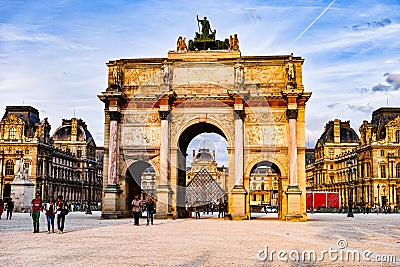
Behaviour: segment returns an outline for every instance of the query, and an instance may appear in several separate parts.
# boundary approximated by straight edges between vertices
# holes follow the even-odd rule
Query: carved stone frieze
[[[252,145],[284,145],[286,142],[285,138],[286,136],[286,129],[284,125],[264,125],[262,126],[246,126],[246,138],[247,144]]]
[[[285,112],[270,112],[266,113],[246,113],[246,117],[244,121],[250,123],[258,123],[263,122],[261,123],[268,122],[284,122],[285,120]]]
[[[142,68],[140,69],[125,69],[124,72],[124,85],[127,86],[137,86],[145,84],[149,85],[150,84],[160,84],[161,76],[160,69],[154,68]]]
[[[155,124],[159,124],[160,122],[159,114],[155,112],[150,112],[152,113],[145,113],[135,114],[137,113],[131,114],[125,114],[124,118],[124,122],[129,123],[138,123]]]
[[[285,72],[286,74],[285,66],[281,66],[277,65],[279,66],[269,66],[245,67],[246,83],[250,81],[254,83],[266,83],[285,82]]]
[[[159,146],[160,144],[160,128],[158,127],[124,127],[122,131],[122,135],[121,138],[123,146],[144,146],[148,145],[155,146]]]

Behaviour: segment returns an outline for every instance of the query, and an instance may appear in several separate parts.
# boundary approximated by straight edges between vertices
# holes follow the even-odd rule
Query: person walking
[[[12,219],[12,215],[14,207],[14,203],[13,203],[12,199],[9,199],[6,205],[7,215],[6,219],[10,219],[10,220]]]
[[[219,219],[221,217],[224,218],[224,204],[221,198],[218,205],[218,213],[219,211],[218,216]]]
[[[132,202],[132,210],[134,214],[134,225],[139,226],[139,222],[140,214],[142,210],[142,201],[140,200],[138,195],[136,195],[135,194],[134,199]]]
[[[47,224],[48,232],[46,233],[50,234],[50,224],[51,226],[53,234],[54,232],[54,223],[55,215],[57,210],[56,205],[54,202],[53,196],[51,196],[49,197],[49,201],[45,206],[45,211],[47,219]]]
[[[35,195],[35,200],[34,198],[31,202],[31,206],[30,215],[32,217],[34,230],[33,233],[39,233],[39,225],[40,211],[43,210],[42,201],[40,197],[40,193],[39,195],[38,191]]]
[[[4,203],[2,199],[0,199],[0,219],[1,221],[1,217],[4,210]]]
[[[153,216],[155,212],[155,203],[152,198],[152,197],[149,196],[146,203],[147,217],[147,227],[151,221],[151,225],[153,225]]]
[[[57,226],[58,230],[57,232],[58,234],[62,234],[64,230],[65,218],[67,211],[65,202],[63,200],[63,196],[59,194],[56,206],[57,210]]]
[[[225,217],[228,212],[228,203],[225,199],[223,207],[223,216],[225,219]]]
[[[194,210],[195,208],[195,217],[196,219],[200,219],[200,207],[199,203],[196,202],[195,205]]]

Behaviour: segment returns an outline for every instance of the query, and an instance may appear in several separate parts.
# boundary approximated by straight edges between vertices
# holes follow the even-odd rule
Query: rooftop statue
[[[199,19],[197,14],[197,20],[199,32],[195,32],[195,36],[193,40],[189,40],[187,50],[191,51],[200,50],[226,50],[230,48],[230,41],[227,37],[224,41],[216,40],[216,30],[211,30],[210,23],[206,16],[204,19]],[[179,52],[183,50],[178,45],[177,49]],[[236,50],[238,50],[238,46]]]
[[[196,37],[202,39],[211,39],[215,40],[215,38],[216,30],[212,31],[211,28],[210,23],[205,16],[203,20],[200,20],[197,14],[197,20],[199,27],[199,31],[202,33],[196,33]],[[202,27],[201,31],[200,29],[200,23]]]

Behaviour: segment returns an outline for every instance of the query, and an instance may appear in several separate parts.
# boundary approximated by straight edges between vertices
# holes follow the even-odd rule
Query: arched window
[[[13,127],[9,129],[9,136],[8,134],[9,139],[15,139],[16,137],[15,138],[16,133],[16,129]]]
[[[11,160],[7,160],[6,163],[6,169],[5,171],[6,175],[14,175],[14,162]]]
[[[400,178],[400,164],[399,162],[396,166],[396,177],[399,178]]]
[[[400,143],[400,130],[396,130],[395,135],[395,141],[396,143]]]
[[[264,183],[262,183],[261,186],[261,190],[264,190]]]

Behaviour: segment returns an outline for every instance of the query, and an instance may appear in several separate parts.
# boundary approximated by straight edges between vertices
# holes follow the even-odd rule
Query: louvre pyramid
[[[188,184],[186,190],[186,195],[185,199],[187,205],[193,205],[196,201],[200,204],[204,204],[217,201],[225,196],[226,192],[221,188],[207,171],[203,167],[193,178]]]

